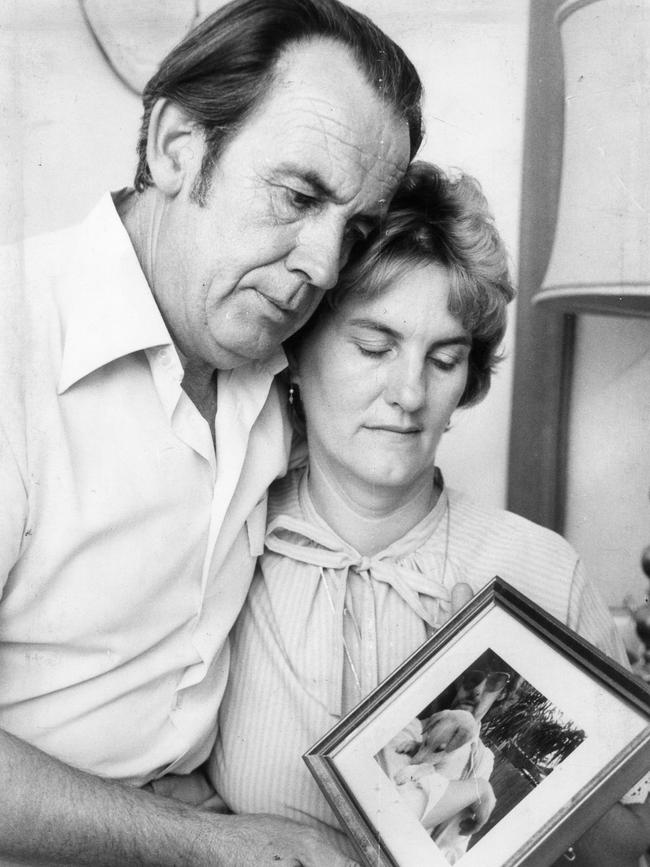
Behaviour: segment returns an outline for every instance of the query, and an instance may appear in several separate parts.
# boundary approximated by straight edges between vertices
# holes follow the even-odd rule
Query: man
[[[105,198],[81,226],[26,243],[23,251],[6,251],[0,271],[3,302],[0,429],[0,670],[0,757],[3,769],[0,827],[0,863],[261,865],[283,863],[338,867],[346,862],[314,832],[271,817],[214,816],[141,789],[166,773],[187,774],[201,764],[211,748],[228,667],[227,634],[243,602],[264,532],[266,487],[286,469],[288,433],[274,376],[285,364],[279,344],[305,321],[336,278],[356,239],[367,234],[380,219],[421,138],[420,81],[404,54],[366,19],[333,0],[236,0],[205,21],[170,54],[145,90],[136,187]]]

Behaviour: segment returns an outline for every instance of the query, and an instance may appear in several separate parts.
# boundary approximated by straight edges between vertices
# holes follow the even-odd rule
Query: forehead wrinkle
[[[356,144],[352,141],[357,135],[357,128],[333,116],[332,112],[333,104],[326,99],[313,96],[299,99],[288,109],[288,113],[307,113],[317,120],[318,124],[311,124],[306,120],[294,123],[296,129],[305,129],[322,133],[326,136],[363,155],[372,157],[375,162],[380,161],[400,171],[403,170],[401,164],[382,153],[373,153],[366,147]],[[390,125],[390,119],[385,117],[379,137],[379,143],[383,142],[386,128]],[[320,106],[325,106],[327,111],[323,112]],[[396,126],[399,119],[395,118]],[[391,130],[389,134],[392,140]],[[300,105],[301,101],[304,105]]]
[[[339,204],[352,199],[365,191],[361,189],[355,189],[346,194],[346,187],[356,187],[356,180],[341,164],[341,154],[333,151],[333,147],[337,145],[346,150],[365,177],[378,182],[382,188],[388,187],[397,182],[404,169],[400,164],[370,153],[367,149],[335,134],[328,133],[320,127],[314,127],[306,124],[295,129],[305,129],[324,133],[313,146],[324,153],[329,172],[336,178],[337,174],[337,168],[340,176],[340,185],[328,179],[325,186],[332,187],[338,186],[342,191]],[[300,171],[301,160],[299,156],[296,168]],[[339,202],[339,197],[335,195],[334,200]]]

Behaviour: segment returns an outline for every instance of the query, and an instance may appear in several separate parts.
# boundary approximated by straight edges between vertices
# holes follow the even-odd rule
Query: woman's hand
[[[455,614],[470,601],[474,594],[472,589],[468,583],[460,582],[452,587],[451,598],[451,617]]]

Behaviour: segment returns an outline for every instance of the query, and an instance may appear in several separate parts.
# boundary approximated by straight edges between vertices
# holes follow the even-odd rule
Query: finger
[[[496,802],[494,798],[486,797],[477,805],[475,805],[475,826],[474,830],[476,831],[483,827],[490,817],[494,808]]]
[[[451,597],[451,605],[453,614],[457,613],[466,604],[470,601],[473,595],[472,588],[466,583],[462,582],[455,585],[452,590]]]
[[[482,828],[488,820],[490,813],[487,813],[481,810],[480,810],[475,813],[473,832],[476,832]]]

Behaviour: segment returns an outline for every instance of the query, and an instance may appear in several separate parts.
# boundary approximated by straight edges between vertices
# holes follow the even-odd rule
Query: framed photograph
[[[444,867],[459,863],[464,867],[548,867],[650,769],[650,694],[647,687],[506,583],[498,576],[305,754],[304,759],[367,867]]]

